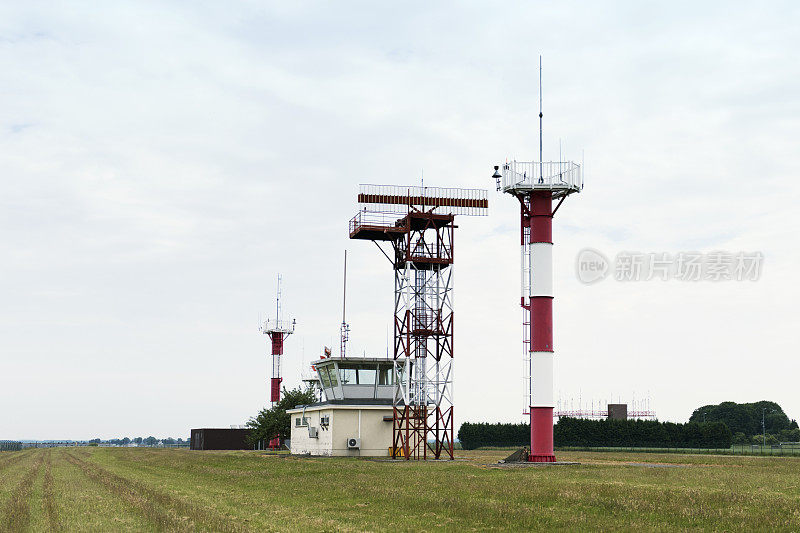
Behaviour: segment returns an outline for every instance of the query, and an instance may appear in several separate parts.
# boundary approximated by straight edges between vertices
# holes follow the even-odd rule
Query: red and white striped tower
[[[527,301],[527,311],[530,317],[530,359],[529,366],[531,378],[536,377],[536,386],[531,385],[530,417],[531,433],[531,445],[529,459],[536,462],[547,462],[555,460],[553,453],[553,410],[554,406],[553,391],[553,332],[552,221],[552,197],[550,191],[533,191],[528,198],[528,213],[521,204],[523,220],[528,219],[531,274],[530,292]],[[521,305],[525,308],[526,304],[524,297]]]
[[[553,253],[552,222],[554,214],[569,194],[580,191],[583,185],[580,165],[572,162],[524,162],[512,161],[503,165],[501,175],[499,166],[494,168],[499,190],[513,195],[519,200],[521,212],[522,284],[521,303],[523,311],[523,351],[524,413],[530,415],[531,435],[530,462],[551,462],[555,460],[553,452],[553,413],[554,409],[553,382],[554,355],[553,332]],[[560,200],[553,210],[553,199]]]
[[[532,162],[507,161],[502,167],[502,174],[499,165],[494,167],[497,190],[513,195],[519,200],[521,212],[521,287],[521,304],[523,311],[523,352],[524,414],[530,415],[531,442],[529,462],[555,462],[553,450],[554,371],[553,316],[553,257],[552,218],[568,195],[583,189],[582,167],[575,162],[542,162],[542,128],[541,93],[540,89],[540,160]],[[553,199],[559,203],[553,208]],[[541,66],[540,62],[540,88],[541,84]]]
[[[294,332],[296,321],[281,320],[280,316],[281,312],[280,300],[281,294],[280,283],[281,285],[281,277],[278,273],[278,279],[276,303],[276,318],[267,320],[260,328],[262,333],[268,335],[271,341],[272,369],[272,376],[270,386],[271,395],[270,400],[273,405],[280,400],[281,386],[282,379],[280,369],[281,357],[283,353],[284,339]]]

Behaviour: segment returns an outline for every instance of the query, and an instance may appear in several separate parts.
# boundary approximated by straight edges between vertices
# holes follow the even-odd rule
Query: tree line
[[[706,405],[694,410],[687,424],[638,420],[590,420],[561,417],[554,427],[554,446],[599,447],[665,447],[688,448],[727,448],[734,444],[777,444],[783,442],[800,442],[800,429],[796,420],[790,419],[776,402],[767,401],[740,404],[729,401],[714,405]],[[524,446],[530,443],[529,424],[520,424],[463,423],[457,436],[466,450],[484,446]]]
[[[729,448],[732,443],[732,433],[724,423],[718,422],[699,423],[695,422],[682,423],[652,421],[648,420],[591,420],[571,418],[561,418],[554,428],[554,442],[556,446],[642,447],[693,448]]]
[[[188,445],[189,440],[184,440],[181,438],[176,439],[171,437],[160,439],[150,436],[145,438],[139,437],[131,438],[127,437],[104,440],[97,438],[87,441],[90,445],[94,444],[95,445],[105,444],[115,446],[127,446],[131,445],[142,446],[163,446]]]
[[[554,427],[554,446],[559,447],[661,447],[684,448],[729,448],[732,443],[732,435],[729,428],[722,422],[695,423],[691,422],[685,424],[666,422],[639,420],[592,420],[562,417]],[[530,424],[508,424],[468,423],[463,423],[457,435],[464,449],[473,449],[486,446],[527,446],[530,442]]]

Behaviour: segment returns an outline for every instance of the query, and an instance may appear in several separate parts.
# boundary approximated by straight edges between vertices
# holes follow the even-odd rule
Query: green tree
[[[742,432],[737,432],[733,437],[733,444],[740,445],[744,445],[749,444],[749,441],[746,435]]]
[[[738,404],[734,402],[723,402],[717,405],[705,405],[695,410],[688,421],[697,423],[710,422],[721,422],[728,426],[733,433],[743,433],[749,437],[762,434],[762,414],[764,419],[767,434],[777,434],[783,430],[792,428],[792,423],[778,404],[770,401],[758,401],[760,402]]]
[[[254,417],[249,420],[247,426],[252,430],[247,440],[252,444],[262,440],[269,440],[277,436],[282,440],[289,438],[291,429],[291,417],[286,411],[301,405],[309,405],[317,402],[317,397],[313,388],[309,387],[304,389],[298,388],[291,390],[283,389],[282,398],[272,407],[263,409]]]
[[[795,429],[782,430],[780,433],[779,438],[781,442],[800,442],[800,429],[794,428]]]

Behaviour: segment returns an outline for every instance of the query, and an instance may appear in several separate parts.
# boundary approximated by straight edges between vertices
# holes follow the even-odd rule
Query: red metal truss
[[[393,426],[394,455],[412,459],[441,458],[443,453],[448,458],[453,459],[451,368],[452,368],[454,315],[451,302],[452,285],[450,281],[451,268],[454,260],[454,216],[437,214],[412,209],[401,222],[408,231],[393,242],[395,279],[395,327],[394,360],[404,369],[395,403]]]
[[[453,396],[454,314],[452,306],[455,214],[485,215],[488,207],[486,190],[364,184],[360,186],[359,202],[360,210],[349,222],[350,239],[368,240],[391,243],[391,253],[384,252],[393,267],[395,302],[393,348],[396,385],[393,406],[393,436],[392,456],[410,459],[453,458]]]
[[[451,301],[452,286],[450,273],[454,259],[454,215],[421,210],[409,203],[407,213],[378,216],[374,213],[361,212],[349,222],[350,238],[391,242],[393,254],[391,259],[395,277],[394,358],[398,386],[393,407],[393,457],[403,457],[407,459],[453,458],[452,372],[454,317]],[[377,199],[386,202],[394,199],[382,197]]]

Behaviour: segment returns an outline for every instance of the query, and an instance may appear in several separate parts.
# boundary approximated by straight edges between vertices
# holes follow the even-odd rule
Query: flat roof
[[[191,431],[250,431],[253,429],[249,427],[243,428],[211,428],[206,427],[202,428],[192,428]]]
[[[380,357],[382,358],[374,357],[353,358],[351,357],[328,357],[326,358],[322,358],[312,362],[311,364],[316,365],[328,362],[362,363],[393,363],[396,361],[392,358]]]
[[[365,409],[393,409],[392,399],[345,399],[343,400],[332,400],[310,404],[303,406],[298,406],[292,409],[287,409],[286,413],[295,413],[309,410],[354,408]]]

